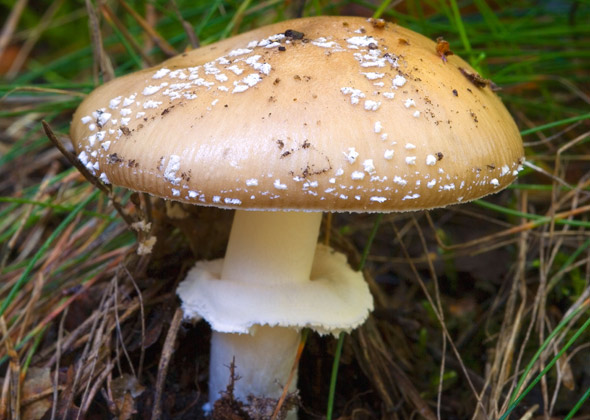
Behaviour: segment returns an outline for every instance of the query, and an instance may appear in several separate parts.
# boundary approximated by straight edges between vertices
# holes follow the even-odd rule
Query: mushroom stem
[[[209,395],[211,404],[221,397],[221,393],[226,391],[230,376],[229,368],[233,360],[235,364],[235,378],[233,394],[236,399],[247,403],[249,395],[261,398],[273,398],[269,403],[273,409],[276,401],[281,395],[283,388],[286,384],[295,359],[297,349],[300,339],[300,332],[292,328],[280,327],[258,326],[252,334],[224,333],[213,331],[211,345]],[[289,392],[297,390],[297,379],[296,374],[289,386]]]
[[[310,275],[318,237],[322,212],[284,212],[236,211],[223,265],[222,278],[238,282],[250,282],[260,284],[276,285],[287,283],[304,283],[310,281]]]
[[[274,212],[238,211],[235,216],[224,262],[221,278],[237,282],[268,285],[268,289],[289,283],[295,284],[309,282],[321,220],[321,212]],[[248,394],[258,397],[279,398],[286,383],[295,357],[300,336],[298,328],[268,326],[261,320],[262,325],[254,327],[250,334],[241,334],[214,332],[211,345],[210,382],[209,396],[212,403],[220,397],[220,392],[225,391],[230,378],[228,367],[235,359],[235,373],[240,379],[235,382],[234,397],[246,402]],[[296,377],[290,385],[290,391],[296,390]]]

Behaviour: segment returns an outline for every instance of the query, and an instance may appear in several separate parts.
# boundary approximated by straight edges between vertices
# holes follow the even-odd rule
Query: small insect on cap
[[[290,209],[381,212],[430,208],[474,199],[502,189],[515,179],[524,155],[521,137],[513,120],[489,84],[462,59],[440,49],[435,42],[398,25],[352,17],[315,17],[274,24],[183,54],[154,67],[113,80],[92,92],[76,111],[70,133],[80,161],[105,182],[188,203],[246,209]]]

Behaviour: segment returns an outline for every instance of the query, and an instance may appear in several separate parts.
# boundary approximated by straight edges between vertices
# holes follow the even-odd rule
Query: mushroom
[[[374,25],[359,17],[312,17],[273,24],[169,59],[159,66],[118,78],[96,89],[77,109],[70,132],[79,158],[100,180],[184,203],[237,209],[224,260],[198,262],[178,288],[186,318],[205,317],[213,329],[209,395],[212,403],[226,387],[230,376],[227,367],[235,357],[236,375],[235,396],[246,402],[248,395],[278,399],[293,363],[302,327],[308,327],[322,334],[350,331],[363,323],[372,308],[372,300],[362,276],[349,268],[343,255],[317,243],[322,212],[386,212],[428,209],[471,200],[501,190],[515,179],[523,161],[523,145],[516,125],[489,84],[474,83],[475,71],[457,55],[441,60],[433,41],[395,24]]]

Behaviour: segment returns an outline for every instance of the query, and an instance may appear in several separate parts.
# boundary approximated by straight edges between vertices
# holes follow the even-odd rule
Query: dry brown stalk
[[[64,0],[59,0],[51,2],[51,3],[43,15],[38,25],[33,30],[31,34],[27,38],[23,46],[19,50],[18,54],[15,58],[7,72],[6,78],[11,79],[17,76],[19,71],[20,70],[44,31],[48,28],[58,10],[63,4]],[[2,56],[2,52],[0,50],[0,56]]]
[[[158,46],[164,53],[170,57],[177,55],[178,53],[149,23],[130,6],[123,0],[118,0],[119,4],[135,19],[142,28],[151,38]]]
[[[530,230],[551,222],[551,221],[567,219],[570,217],[590,212],[590,205],[580,207],[558,213],[557,213],[550,217],[548,216],[541,219],[530,221],[508,229],[473,240],[453,245],[446,245],[437,234],[436,236],[437,244],[442,248],[448,251],[463,248],[470,247],[505,236],[516,234],[526,230]],[[432,220],[428,215],[427,219],[433,231],[437,233]]]
[[[174,344],[181,321],[182,321],[183,313],[181,309],[177,308],[172,319],[161,354],[158,369],[158,376],[156,382],[153,408],[152,409],[151,420],[160,420],[162,414],[161,403],[162,397],[164,390],[164,385],[170,361],[174,348]]]
[[[456,347],[452,338],[448,331],[444,321],[443,314],[439,311],[440,303],[435,303],[429,291],[417,270],[414,264],[410,264],[410,267],[414,276],[427,299],[430,304],[432,309],[436,316],[445,336],[451,346],[452,350],[460,364],[462,371],[470,389],[473,394],[477,399],[477,407],[481,409],[485,419],[489,418],[476,389],[469,375],[465,366],[462,361],[460,353]],[[393,224],[394,230],[400,244],[401,249],[404,255],[409,259],[409,253],[405,245],[401,239],[400,232]]]
[[[27,5],[28,0],[17,0],[12,7],[10,14],[4,24],[2,30],[0,34],[0,56],[1,58],[6,48],[9,44],[12,38],[14,32],[17,26],[21,16]]]
[[[143,48],[139,45],[135,39],[129,32],[126,25],[123,24],[117,16],[105,2],[100,5],[100,9],[104,17],[110,24],[115,26],[121,33],[133,48],[141,57],[148,66],[152,66],[155,64],[151,57],[147,55]]]
[[[93,68],[95,85],[98,85],[102,74],[102,80],[106,82],[114,78],[114,70],[111,62],[104,49],[98,16],[90,0],[85,0],[86,9],[88,16],[92,42],[93,46],[94,64]]]

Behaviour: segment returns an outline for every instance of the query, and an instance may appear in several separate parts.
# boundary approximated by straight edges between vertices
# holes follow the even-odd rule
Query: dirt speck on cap
[[[287,29],[284,34],[286,36],[285,37],[297,40],[300,40],[304,38],[304,33],[296,31],[291,29]]]
[[[368,21],[373,27],[379,29],[383,29],[386,25],[386,21],[383,19],[381,19],[369,18]]]
[[[449,42],[443,39],[445,38],[439,36],[436,40],[437,43],[435,48],[437,53],[441,58],[444,63],[448,62],[446,57],[455,54],[451,51]]]
[[[485,87],[490,85],[491,82],[489,80],[482,77],[479,74],[475,73],[471,73],[461,67],[458,68],[462,75],[468,79],[472,84],[479,88],[485,88]]]
[[[114,154],[109,154],[107,157],[107,163],[110,164],[114,164],[125,161],[124,160],[124,159],[120,157],[117,153],[112,153]]]

